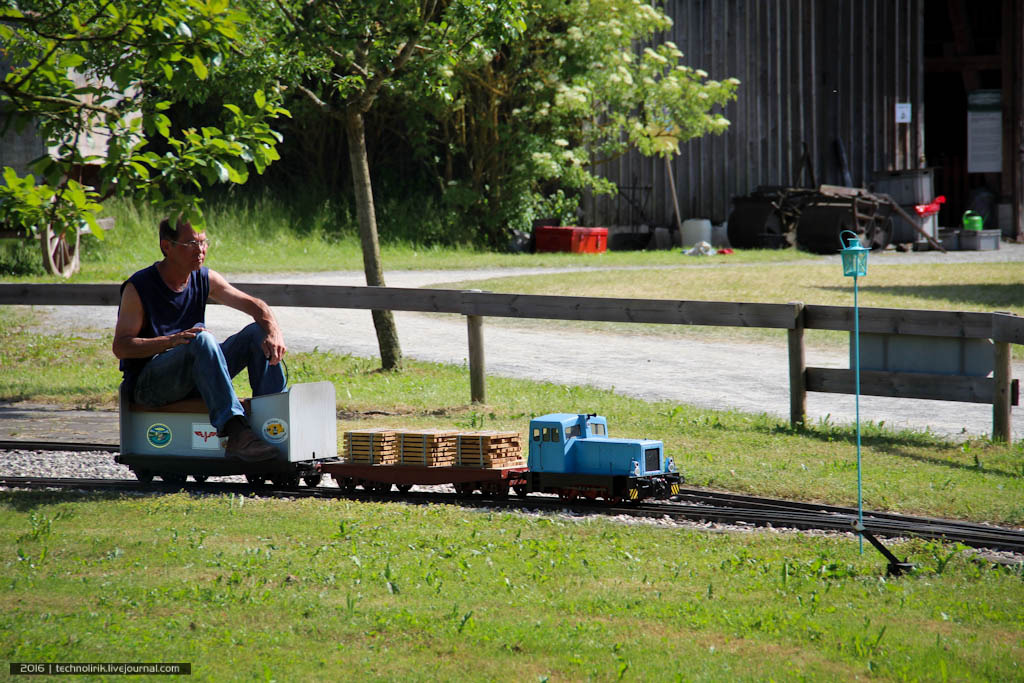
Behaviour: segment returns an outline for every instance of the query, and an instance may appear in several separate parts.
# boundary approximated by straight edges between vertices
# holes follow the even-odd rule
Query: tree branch
[[[21,99],[41,103],[62,105],[73,109],[82,110],[88,110],[115,116],[120,116],[117,110],[113,108],[81,101],[75,98],[69,98],[34,94],[23,92],[0,81],[0,90],[6,93],[13,99]]]
[[[313,92],[305,86],[298,83],[295,87],[300,92],[322,113],[336,120],[345,121],[345,117],[344,112],[339,111],[322,100]]]

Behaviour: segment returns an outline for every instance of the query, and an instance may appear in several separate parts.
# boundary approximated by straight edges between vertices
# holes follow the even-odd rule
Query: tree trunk
[[[346,116],[346,129],[356,202],[357,216],[362,249],[366,282],[370,286],[386,286],[384,281],[366,147],[363,114],[351,109]],[[399,368],[401,361],[401,351],[397,330],[392,311],[372,310],[372,316],[377,336],[383,370],[393,370]]]

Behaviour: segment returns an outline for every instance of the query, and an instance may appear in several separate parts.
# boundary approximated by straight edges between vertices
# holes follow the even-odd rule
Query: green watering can
[[[983,217],[974,211],[968,210],[963,216],[962,221],[963,229],[967,230],[978,231],[983,230]]]

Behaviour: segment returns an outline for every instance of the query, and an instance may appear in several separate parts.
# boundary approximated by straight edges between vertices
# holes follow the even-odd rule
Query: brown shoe
[[[230,457],[234,457],[247,462],[258,462],[270,460],[279,457],[281,453],[278,448],[262,440],[249,428],[245,428],[228,438],[225,448],[226,454]]]

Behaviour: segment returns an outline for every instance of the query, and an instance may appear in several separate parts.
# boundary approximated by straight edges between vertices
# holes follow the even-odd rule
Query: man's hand
[[[262,300],[251,296],[239,290],[228,283],[222,275],[209,269],[210,297],[214,302],[222,304],[251,315],[256,323],[267,332],[261,347],[265,357],[271,365],[278,365],[287,351],[281,330],[269,306]]]
[[[181,331],[168,336],[167,338],[170,344],[169,349],[189,343],[201,332],[205,331],[205,327],[197,326],[187,330]]]
[[[287,350],[280,332],[275,325],[275,329],[267,335],[262,343],[262,349],[265,356],[271,365],[277,365],[281,361]]]

